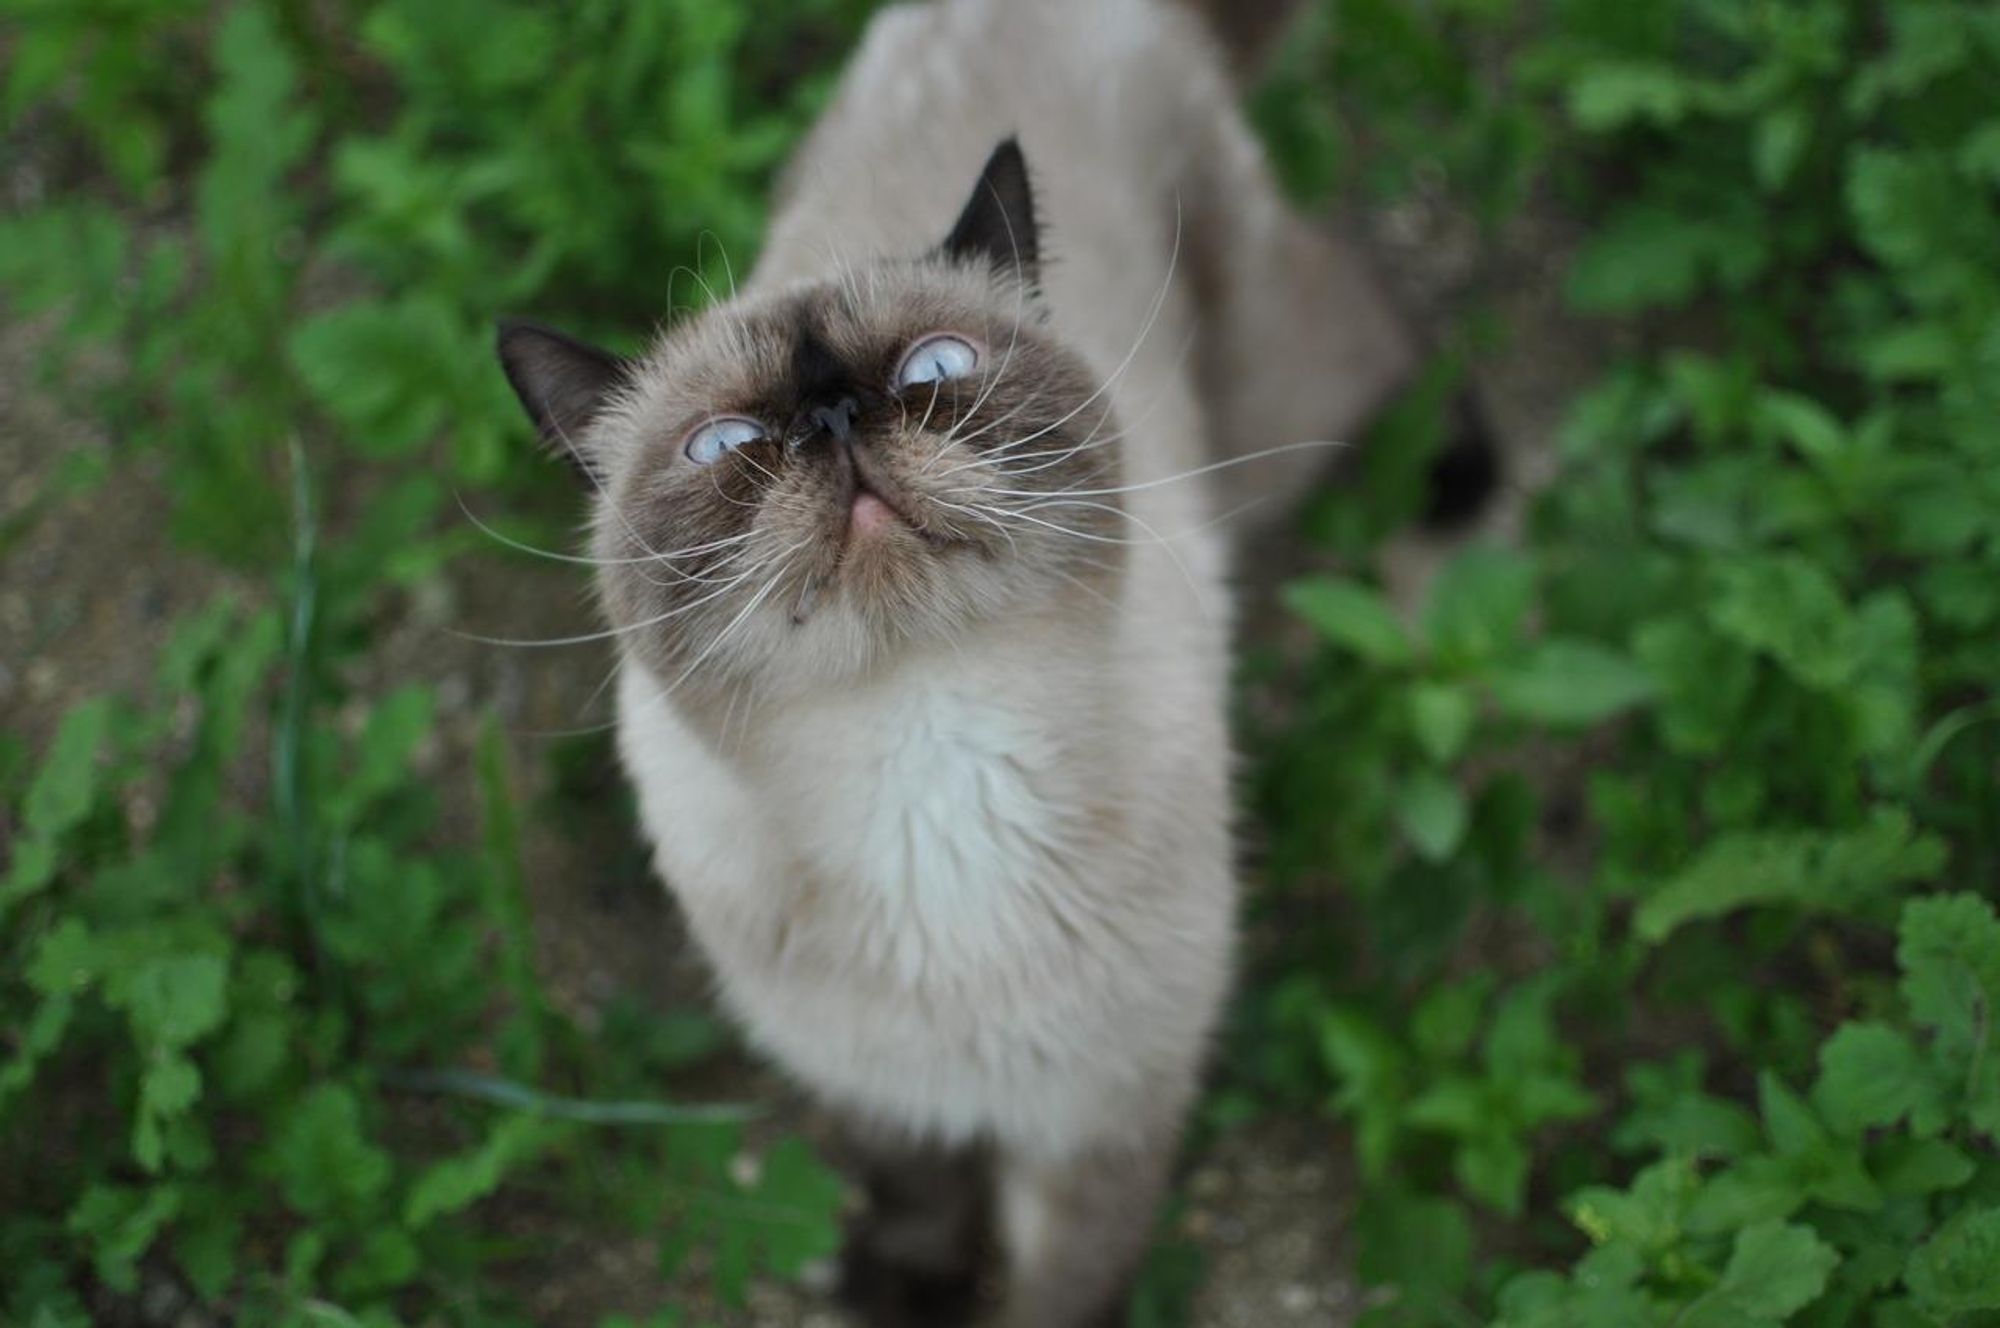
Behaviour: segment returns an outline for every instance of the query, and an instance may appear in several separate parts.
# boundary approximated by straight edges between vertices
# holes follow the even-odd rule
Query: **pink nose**
[[[863,490],[856,494],[851,507],[850,516],[851,526],[857,534],[873,534],[885,530],[898,523],[900,519],[891,507],[873,493]]]

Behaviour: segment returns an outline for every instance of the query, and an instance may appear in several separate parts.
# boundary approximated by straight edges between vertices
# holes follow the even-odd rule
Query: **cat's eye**
[[[753,420],[741,417],[717,417],[703,423],[689,433],[683,450],[689,460],[699,465],[711,464],[737,448],[766,437],[766,430]]]
[[[972,343],[961,337],[949,334],[934,334],[919,341],[906,353],[897,371],[895,385],[899,390],[922,385],[939,383],[968,376],[978,367],[979,353]]]

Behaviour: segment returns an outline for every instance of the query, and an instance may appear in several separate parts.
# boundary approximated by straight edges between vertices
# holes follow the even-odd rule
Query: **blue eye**
[[[896,388],[901,389],[966,377],[974,372],[979,363],[979,353],[973,344],[963,338],[949,334],[936,334],[920,340],[905,355],[896,375]]]
[[[740,417],[719,417],[710,420],[694,429],[688,436],[684,449],[689,460],[699,465],[711,464],[737,448],[765,437],[765,428],[754,421]]]

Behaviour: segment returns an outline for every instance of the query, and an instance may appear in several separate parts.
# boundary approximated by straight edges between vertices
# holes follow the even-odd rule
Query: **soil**
[[[261,579],[227,572],[168,543],[160,516],[161,458],[124,458],[98,487],[48,503],[0,559],[0,727],[40,748],[68,703],[104,691],[143,692],[170,623],[225,588],[254,599]],[[474,644],[455,632],[531,637],[592,630],[576,568],[498,557],[460,559],[442,582],[406,599],[384,627],[362,689],[421,678],[439,689],[441,742],[424,757],[438,788],[471,791],[470,752],[478,727],[492,715],[511,733],[518,793],[535,800],[547,790],[549,733],[605,723],[609,709],[597,690],[609,666],[601,646],[534,652]],[[1422,320],[1436,328],[1473,302],[1498,313],[1505,343],[1474,367],[1475,386],[1506,454],[1504,494],[1478,523],[1447,540],[1412,533],[1383,549],[1383,571],[1400,597],[1412,598],[1447,549],[1466,538],[1505,538],[1518,527],[1525,496],[1548,477],[1551,434],[1562,404],[1602,351],[1557,315],[1553,281],[1565,246],[1561,232],[1531,220],[1484,248],[1449,211],[1420,202],[1358,219]],[[1325,1119],[1272,1116],[1226,1131],[1188,1164],[1177,1234],[1200,1254],[1205,1271],[1192,1322],[1205,1328],[1341,1328],[1358,1312],[1347,1234],[1353,1164],[1343,1131]],[[633,847],[539,814],[528,818],[527,856],[542,972],[560,1006],[588,1027],[614,998],[631,995],[660,1007],[702,1003],[707,982],[662,893],[648,882]],[[815,1269],[797,1284],[757,1283],[742,1310],[708,1305],[692,1277],[662,1282],[651,1240],[611,1239],[521,1215],[561,1272],[524,1291],[526,1313],[553,1328],[593,1328],[601,1314],[682,1306],[686,1321],[728,1328],[834,1328],[844,1322],[829,1300],[830,1269]],[[0,529],[41,500],[68,456],[126,453],[38,384],[35,362],[47,328],[19,320],[0,326]],[[772,1127],[823,1138],[827,1125],[768,1069],[731,1057],[702,1087],[738,1099],[777,1103]]]

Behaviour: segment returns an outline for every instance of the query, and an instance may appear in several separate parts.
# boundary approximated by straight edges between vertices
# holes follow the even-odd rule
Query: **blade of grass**
[[[735,1123],[762,1117],[764,1108],[742,1105],[681,1106],[642,1100],[588,1100],[551,1095],[514,1080],[471,1071],[449,1070],[393,1070],[383,1073],[384,1085],[401,1090],[469,1098],[500,1106],[588,1124],[680,1126],[694,1124]]]

